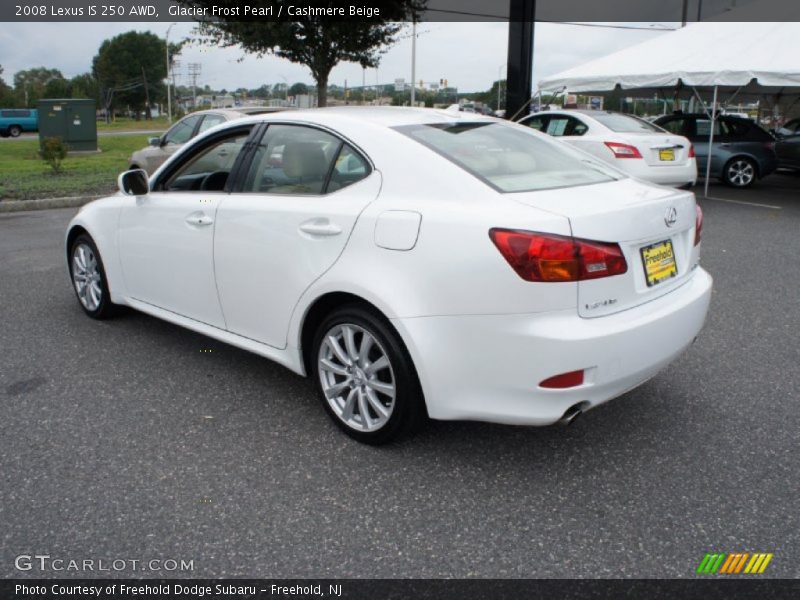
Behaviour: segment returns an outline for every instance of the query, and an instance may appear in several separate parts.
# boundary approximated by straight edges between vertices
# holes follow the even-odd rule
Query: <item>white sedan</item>
[[[692,187],[696,182],[698,174],[694,148],[687,138],[667,131],[656,125],[632,116],[609,111],[591,110],[556,110],[537,113],[521,119],[519,123],[553,136],[599,158],[634,177],[657,184],[678,187]]]
[[[315,380],[324,407],[344,432],[365,443],[382,443],[409,431],[424,417],[541,425],[564,422],[645,382],[689,347],[703,326],[711,294],[712,278],[699,266],[701,215],[692,193],[641,183],[533,130],[478,115],[421,109],[344,107],[252,117],[215,127],[182,148],[149,179],[142,169],[121,174],[119,194],[87,204],[67,226],[66,251],[69,274],[82,309],[92,318],[106,318],[122,304],[266,357]]]

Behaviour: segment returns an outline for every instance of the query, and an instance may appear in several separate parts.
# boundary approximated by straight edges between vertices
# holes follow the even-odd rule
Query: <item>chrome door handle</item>
[[[202,227],[211,225],[214,222],[212,218],[201,212],[195,212],[186,217],[185,221],[189,224],[195,226]]]
[[[299,230],[310,235],[328,237],[337,235],[342,233],[342,229],[338,226],[326,218],[316,218],[304,222],[299,226]]]

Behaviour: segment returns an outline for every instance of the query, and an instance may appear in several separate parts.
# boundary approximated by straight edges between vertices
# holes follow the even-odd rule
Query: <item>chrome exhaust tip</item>
[[[587,402],[582,402],[574,405],[567,409],[564,414],[558,422],[558,424],[563,426],[567,426],[573,423],[584,411],[588,404]]]

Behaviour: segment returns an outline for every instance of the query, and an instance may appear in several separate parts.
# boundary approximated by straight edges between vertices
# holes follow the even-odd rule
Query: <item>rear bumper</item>
[[[642,161],[638,161],[628,160],[625,169],[629,174],[640,179],[656,184],[674,187],[691,186],[696,183],[698,174],[695,161],[693,159],[683,165],[675,166],[654,166],[648,165]],[[633,162],[640,163],[634,165]],[[624,161],[616,161],[619,163]]]
[[[512,424],[545,425],[556,423],[573,404],[584,402],[591,408],[620,395],[651,378],[685,350],[702,328],[710,302],[712,279],[703,269],[699,268],[685,284],[663,296],[644,305],[609,316],[587,319],[578,316],[575,309],[537,314],[424,317],[392,320],[404,339],[419,373],[430,417],[437,419],[477,420]],[[582,386],[561,390],[539,388],[538,383],[549,377],[579,369],[586,369],[586,380]]]

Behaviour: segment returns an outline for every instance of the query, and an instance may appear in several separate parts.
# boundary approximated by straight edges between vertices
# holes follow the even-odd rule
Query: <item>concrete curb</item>
[[[0,213],[42,210],[60,208],[78,207],[104,196],[73,196],[71,197],[65,197],[41,199],[12,201],[4,201],[0,202]]]

